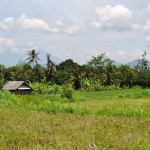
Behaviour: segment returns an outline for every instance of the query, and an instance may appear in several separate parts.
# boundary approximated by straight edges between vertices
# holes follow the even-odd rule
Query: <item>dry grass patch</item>
[[[12,110],[2,109],[0,112],[0,149],[4,150],[23,149],[32,150],[36,149],[40,150],[45,149],[45,150],[54,149],[70,150],[71,149],[86,150],[91,149],[95,150],[104,149],[136,149],[134,150],[143,149],[150,149],[149,138],[150,140],[150,119],[142,119],[119,117],[110,117],[92,116],[90,115],[84,116],[69,114],[49,114],[42,112],[32,112],[26,111]]]

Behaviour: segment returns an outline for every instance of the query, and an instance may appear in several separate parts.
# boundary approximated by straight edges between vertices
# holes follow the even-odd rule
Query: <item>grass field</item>
[[[66,99],[61,97],[59,94],[43,95],[21,96],[17,96],[4,92],[0,92],[0,150],[10,149],[45,150],[61,149],[68,150],[77,149],[81,150],[91,149],[95,150],[104,149],[121,149],[150,150],[150,89],[126,89],[124,90],[105,91],[97,92],[90,92],[76,91],[73,95],[74,102],[70,102]]]

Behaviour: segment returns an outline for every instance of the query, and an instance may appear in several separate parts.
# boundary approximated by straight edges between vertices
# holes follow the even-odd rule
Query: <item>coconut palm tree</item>
[[[46,77],[49,82],[53,76],[53,74],[55,70],[55,63],[51,60],[50,55],[51,54],[47,54],[47,63],[46,76]]]
[[[40,60],[38,57],[39,52],[36,52],[35,49],[31,49],[33,50],[29,50],[27,54],[29,57],[27,59],[29,64],[30,63],[31,64],[32,62],[32,66],[33,68],[36,66],[34,65],[38,63],[38,60]]]

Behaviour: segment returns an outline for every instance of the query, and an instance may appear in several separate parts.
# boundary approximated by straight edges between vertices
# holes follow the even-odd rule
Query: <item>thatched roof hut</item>
[[[28,94],[32,94],[30,93],[34,90],[26,84],[25,83],[24,81],[9,81],[5,86],[4,84],[3,90],[7,90],[16,94],[22,94],[20,95]]]

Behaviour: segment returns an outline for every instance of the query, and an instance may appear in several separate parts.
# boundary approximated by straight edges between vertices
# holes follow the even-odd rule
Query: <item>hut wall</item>
[[[31,95],[32,91],[31,89],[27,90],[19,90],[11,91],[15,94],[24,95]]]

